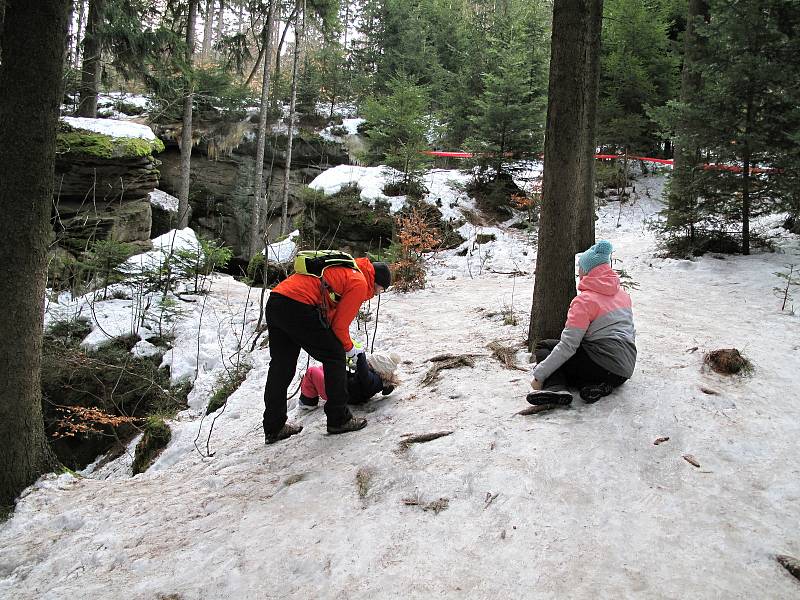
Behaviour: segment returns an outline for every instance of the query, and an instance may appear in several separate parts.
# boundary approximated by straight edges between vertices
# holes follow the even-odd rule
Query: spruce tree
[[[679,116],[689,118],[694,125],[690,137],[702,151],[706,161],[717,166],[698,171],[695,176],[695,187],[698,197],[695,219],[705,228],[724,234],[737,227],[741,233],[741,252],[750,253],[750,222],[753,217],[774,210],[797,206],[798,160],[800,120],[800,66],[796,58],[800,43],[800,6],[790,0],[742,0],[734,6],[721,0],[712,0],[709,4],[710,16],[708,23],[698,25],[698,35],[702,37],[705,52],[699,56],[694,67],[704,82],[703,93],[695,96],[690,103],[680,108]]]

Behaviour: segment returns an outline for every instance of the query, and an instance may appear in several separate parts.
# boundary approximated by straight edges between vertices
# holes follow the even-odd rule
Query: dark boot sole
[[[265,435],[265,444],[269,445],[277,442],[283,440],[287,439],[292,436],[298,434],[303,430],[302,426],[298,426],[298,430],[292,430],[289,434],[283,430],[280,431],[278,435],[274,436]]]
[[[328,434],[334,435],[357,431],[358,431],[366,427],[367,423],[366,418],[363,421],[356,425],[351,425],[350,422],[346,423],[341,426],[333,426],[335,427],[328,426],[327,430]]]
[[[545,390],[543,391],[529,393],[526,397],[527,402],[533,405],[551,405],[566,406],[572,403],[572,394],[568,392],[552,392]]]

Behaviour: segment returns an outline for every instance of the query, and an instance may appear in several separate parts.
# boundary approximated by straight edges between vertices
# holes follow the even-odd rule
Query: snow
[[[378,201],[388,203],[391,214],[398,213],[406,204],[406,196],[388,196],[383,193],[383,189],[386,184],[402,177],[401,173],[387,166],[366,167],[353,165],[338,165],[321,173],[309,184],[310,188],[320,191],[327,195],[334,195],[349,186],[357,186],[360,191],[360,198],[372,206]],[[474,208],[474,202],[463,192],[463,188],[470,176],[458,170],[434,169],[423,174],[423,183],[429,190],[426,201],[439,207],[444,219],[457,219],[463,217],[460,208]]]
[[[382,295],[375,351],[394,350],[403,357],[397,391],[354,410],[370,420],[363,432],[328,437],[322,410],[299,415],[290,399],[290,418],[305,424],[300,436],[266,447],[260,427],[269,350],[258,348],[247,356],[254,370],[216,415],[200,418],[217,376],[237,361],[237,351],[251,339],[258,314],[257,292],[226,276],[217,276],[179,324],[171,365],[190,376],[199,371],[188,409],[172,422],[173,441],[150,470],[131,479],[129,455],[80,477],[48,475],[25,491],[12,518],[0,526],[0,596],[18,599],[75,597],[290,598],[793,598],[799,585],[774,560],[774,554],[800,555],[795,523],[800,519],[800,478],[797,465],[800,407],[796,401],[800,317],[779,310],[774,272],[800,258],[798,238],[777,230],[779,252],[679,261],[661,258],[650,222],[661,208],[662,176],[637,181],[638,200],[600,208],[596,234],[615,243],[615,258],[640,286],[632,292],[640,358],[633,378],[613,395],[589,406],[577,398],[570,409],[537,416],[520,416],[531,373],[502,367],[484,346],[495,340],[519,347],[517,362],[528,368],[525,348],[536,255],[529,234],[501,225],[483,228],[465,224],[467,256],[452,250],[430,256],[428,286],[418,293]],[[704,351],[737,346],[756,365],[751,377],[723,377],[701,367]],[[432,387],[421,385],[431,357],[445,352],[477,354],[474,367],[446,370]],[[452,435],[400,451],[401,434],[453,430]],[[426,502],[449,498],[449,507],[438,514],[405,503],[406,498]],[[476,232],[495,233],[497,240],[476,245]],[[358,473],[370,480],[362,496],[355,482]],[[696,469],[681,457],[691,453],[702,465]]]
[[[320,136],[329,141],[341,141],[342,136],[335,135],[332,133],[332,129],[343,128],[347,131],[345,135],[358,135],[358,126],[366,120],[362,118],[344,118],[341,125],[331,125],[325,128],[320,132]]]
[[[284,240],[268,243],[268,260],[280,264],[293,260],[297,250],[297,242],[300,236],[299,230],[293,230]],[[266,253],[262,249],[262,254]]]
[[[131,282],[110,285],[104,301],[102,291],[94,291],[74,298],[69,294],[61,294],[57,300],[47,300],[45,307],[45,327],[58,320],[71,320],[81,317],[89,320],[93,330],[80,342],[83,349],[94,351],[111,342],[115,337],[136,335],[143,339],[159,334],[151,328],[158,324],[149,319],[162,320],[161,326],[165,328],[164,316],[168,313],[160,293],[149,292],[143,288],[148,274],[160,270],[170,255],[183,251],[199,252],[200,248],[194,231],[189,228],[173,230],[152,240],[153,250],[132,256],[120,266],[118,270],[130,274]],[[185,290],[189,285],[185,282],[175,282],[176,291]],[[174,277],[182,275],[180,268],[174,268]],[[169,294],[169,301],[175,301],[175,294]],[[178,380],[172,372],[173,381]],[[125,298],[115,298],[116,294]]]
[[[159,189],[155,189],[149,193],[149,201],[151,205],[156,206],[167,212],[177,213],[179,203],[179,199]]]
[[[62,120],[73,127],[87,130],[118,138],[140,138],[154,141],[156,137],[152,130],[149,126],[127,121],[122,121],[111,119],[96,119],[81,117],[62,117]]]

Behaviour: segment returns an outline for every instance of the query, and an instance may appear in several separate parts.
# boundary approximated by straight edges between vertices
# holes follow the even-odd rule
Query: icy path
[[[771,291],[777,280],[771,273],[800,254],[795,241],[784,254],[685,261],[653,259],[654,241],[642,220],[659,208],[655,200],[625,207],[617,229],[617,204],[603,211],[597,236],[611,238],[625,267],[641,287],[633,293],[640,357],[635,377],[614,395],[591,406],[576,400],[571,409],[537,417],[514,416],[525,404],[528,373],[501,368],[484,347],[493,339],[520,345],[525,336],[533,276],[513,278],[488,271],[470,279],[461,257],[439,257],[430,286],[420,293],[384,298],[376,348],[393,348],[404,357],[401,389],[368,405],[369,426],[360,433],[328,437],[320,410],[305,417],[301,436],[266,448],[259,426],[268,352],[258,352],[257,365],[215,426],[212,459],[202,459],[183,438],[197,434],[197,420],[181,420],[167,463],[133,479],[49,479],[23,499],[13,519],[0,528],[0,596],[8,598],[430,598],[794,598],[800,586],[773,561],[772,553],[800,554],[800,476],[796,452],[800,431],[798,318],[782,314]],[[727,379],[701,371],[702,351],[735,345],[757,366],[753,378]],[[472,368],[448,369],[432,387],[420,386],[430,357],[443,352],[483,354]],[[516,232],[496,243],[494,270],[509,271],[513,262],[532,272],[532,257],[521,254],[523,237]],[[453,429],[452,435],[398,452],[400,434]],[[449,498],[449,508],[437,514],[402,502],[409,497],[425,502]],[[521,324],[503,326],[502,308],[512,303]],[[359,468],[368,485],[362,498],[355,479]],[[702,466],[695,468],[680,457],[692,453]],[[647,180],[657,194],[660,179]],[[652,445],[661,436],[671,437],[667,443]]]

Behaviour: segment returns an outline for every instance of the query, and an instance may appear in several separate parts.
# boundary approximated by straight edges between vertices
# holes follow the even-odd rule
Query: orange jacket
[[[357,258],[356,262],[361,272],[345,267],[333,266],[325,269],[324,276],[325,280],[335,294],[339,296],[339,302],[329,304],[328,317],[333,332],[341,342],[346,352],[354,346],[349,334],[349,325],[356,316],[361,304],[374,296],[374,268],[368,258]],[[301,274],[293,274],[276,286],[272,291],[302,303],[317,306],[323,303],[320,280],[314,276]]]

